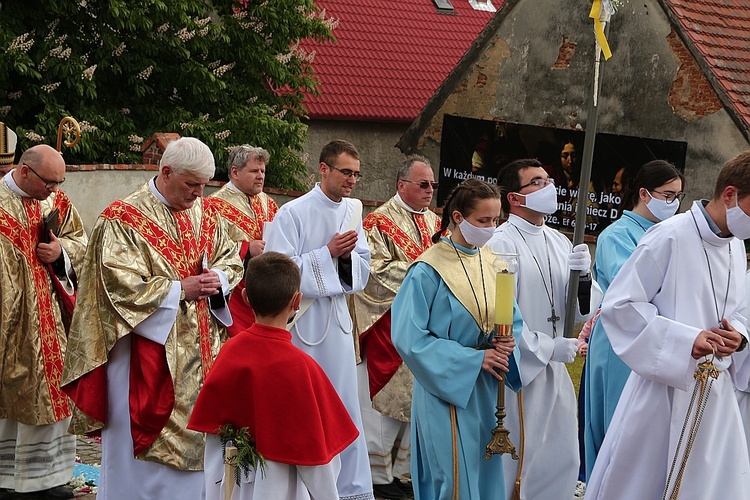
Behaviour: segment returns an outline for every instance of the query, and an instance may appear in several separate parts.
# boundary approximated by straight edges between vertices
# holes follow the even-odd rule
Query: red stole
[[[390,380],[401,365],[402,361],[391,340],[391,318],[390,309],[367,330],[360,335],[360,350],[367,358],[367,364],[369,380],[370,397],[373,398]],[[374,212],[365,217],[363,224],[365,231],[369,231],[376,227],[385,235],[389,237],[406,255],[412,262],[423,252],[432,245],[432,235],[439,230],[439,221],[434,229],[428,227],[424,215],[418,214],[412,214],[412,219],[415,223],[419,231],[420,241],[416,242],[394,221],[390,219],[383,213]]]
[[[260,195],[256,196],[249,196],[248,198],[254,217],[249,215],[228,201],[217,197],[210,197],[206,199],[217,213],[244,232],[250,240],[261,240],[264,222],[273,220],[278,208],[275,203],[263,203]],[[242,291],[245,287],[244,277],[233,291],[229,298],[228,305],[232,314],[233,324],[226,329],[231,337],[247,329],[255,322],[254,310],[242,299]],[[244,261],[249,250],[249,241],[242,241],[240,249],[240,258]]]
[[[40,201],[29,197],[21,197],[26,217],[25,224],[0,207],[0,235],[8,240],[23,256],[32,273],[37,302],[38,324],[44,372],[55,419],[59,421],[70,416],[71,412],[66,395],[60,390],[60,384],[63,366],[63,359],[57,331],[57,324],[52,303],[54,298],[50,288],[50,275],[47,270],[47,265],[40,261],[36,252],[42,227],[42,217]],[[58,208],[61,220],[65,219],[71,206],[70,201],[62,192],[56,192],[53,209]]]

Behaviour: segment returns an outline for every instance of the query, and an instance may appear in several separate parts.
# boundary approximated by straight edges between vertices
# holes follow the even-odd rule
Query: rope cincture
[[[699,364],[694,376],[695,383],[691,398],[670,469],[662,500],[677,500],[686,466],[708,401],[713,383],[719,376],[721,372],[714,366],[715,346],[711,358]],[[694,405],[695,411],[687,438],[683,454],[671,493],[669,489],[685,435]]]
[[[451,404],[450,407],[451,429],[453,462],[453,483],[452,500],[460,500],[460,489],[459,485],[460,475],[458,452],[457,427],[457,414],[455,405]]]
[[[523,468],[525,449],[525,424],[523,404],[523,399],[522,388],[517,393],[517,397],[519,409],[520,436],[519,455],[519,461],[515,483],[513,492],[512,493],[512,500],[521,500],[521,481]]]

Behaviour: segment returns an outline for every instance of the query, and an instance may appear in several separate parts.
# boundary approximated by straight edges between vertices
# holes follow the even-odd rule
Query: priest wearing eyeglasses
[[[363,363],[358,367],[362,413],[375,492],[385,498],[403,498],[412,491],[409,483],[402,480],[410,471],[410,419],[413,376],[396,351],[391,341],[391,321],[390,308],[411,263],[433,244],[430,237],[440,229],[440,218],[428,209],[437,186],[432,168],[426,158],[412,154],[401,164],[397,172],[397,194],[364,218],[364,228],[371,253],[369,280],[365,290],[353,296],[353,309]]]
[[[354,343],[352,339],[353,325],[345,297],[363,290],[368,280],[370,255],[362,225],[362,206],[360,201],[349,197],[361,176],[359,153],[351,143],[341,140],[334,140],[324,146],[320,154],[319,167],[321,181],[307,194],[281,206],[266,237],[265,251],[275,251],[290,256],[301,269],[303,299],[296,317],[291,327],[292,342],[315,359],[327,374],[360,433],[356,441],[341,453],[342,468],[337,481],[340,500],[365,500],[374,498],[358,395]]]
[[[75,274],[80,274],[88,239],[80,217],[70,200],[58,187],[64,181],[65,163],[60,153],[46,145],[37,145],[23,152],[17,167],[4,176],[0,184],[0,343],[0,468],[0,498],[72,498],[72,492],[64,487],[72,475],[75,456],[75,436],[68,433],[73,408],[65,394],[60,390],[61,374],[67,345],[66,314],[71,312],[76,281]]]

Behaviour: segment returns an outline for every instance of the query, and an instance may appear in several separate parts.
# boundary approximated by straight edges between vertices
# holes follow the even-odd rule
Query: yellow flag
[[[593,18],[595,35],[606,61],[612,56],[612,53],[605,36],[604,31],[604,26],[600,20],[600,16],[602,8],[602,0],[594,0],[592,6],[589,17]]]

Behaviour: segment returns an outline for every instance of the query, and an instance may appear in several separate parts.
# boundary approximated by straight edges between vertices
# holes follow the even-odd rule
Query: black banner
[[[572,231],[575,225],[575,214],[579,196],[580,164],[583,150],[584,132],[572,130],[475,119],[445,115],[443,124],[439,178],[438,205],[442,206],[448,194],[462,180],[474,177],[496,185],[499,168],[514,160],[524,158],[536,158],[542,163],[550,177],[554,178],[558,193],[558,211],[546,217],[546,223],[559,229]],[[672,162],[683,173],[688,143],[600,133],[596,137],[591,180],[587,195],[586,234],[597,234],[620,216],[623,188],[643,164],[656,158]]]

